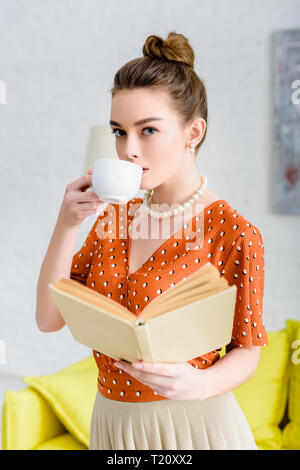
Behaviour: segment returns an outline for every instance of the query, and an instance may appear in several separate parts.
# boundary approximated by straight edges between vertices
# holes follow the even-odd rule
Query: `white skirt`
[[[175,400],[171,399],[149,402],[127,402],[112,400],[102,395],[98,389],[93,409],[89,440],[89,450],[244,450],[258,450],[248,422],[233,393],[230,392],[203,400]]]

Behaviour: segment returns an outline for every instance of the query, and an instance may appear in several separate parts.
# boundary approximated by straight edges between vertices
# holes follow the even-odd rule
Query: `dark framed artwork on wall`
[[[273,31],[273,45],[274,63],[273,72],[274,110],[274,171],[273,202],[275,212],[286,214],[300,214],[300,29]]]

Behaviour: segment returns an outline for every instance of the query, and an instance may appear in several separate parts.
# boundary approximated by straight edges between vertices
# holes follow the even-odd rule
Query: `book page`
[[[125,307],[114,300],[108,298],[102,294],[90,288],[79,283],[72,279],[61,278],[60,280],[55,283],[55,287],[80,299],[84,300],[92,305],[100,308],[107,312],[130,321],[134,324],[138,317]]]
[[[77,298],[85,301],[106,312],[129,321],[135,324],[138,319],[145,321],[147,319],[153,318],[168,311],[176,306],[182,306],[189,303],[226,289],[228,286],[226,279],[221,277],[217,268],[208,262],[200,269],[191,275],[177,283],[177,285],[169,289],[153,300],[143,309],[142,313],[138,316],[116,301],[107,297],[100,293],[71,279],[62,278],[56,282],[55,287]]]
[[[156,305],[155,310],[146,309],[148,311],[143,310],[139,318],[145,321],[149,319],[155,318],[157,316],[187,305],[197,301],[197,300],[204,299],[210,296],[226,290],[228,287],[227,281],[226,283],[222,283],[223,279],[221,279],[212,285],[206,285],[206,288],[201,291],[193,292],[187,291],[177,297],[171,298],[167,302]]]
[[[176,300],[180,301],[182,295],[186,292],[191,297],[195,295],[205,295],[206,292],[210,292],[215,293],[228,287],[228,283],[225,278],[221,278],[218,269],[210,263],[206,263],[202,268],[191,275],[185,280],[180,281],[175,287],[169,289],[158,297],[151,301],[151,303],[144,308],[140,315],[141,319],[151,318],[157,315],[157,312],[161,312],[161,306],[163,305],[164,311],[168,311],[168,305],[170,301]],[[183,299],[187,299],[186,295]]]

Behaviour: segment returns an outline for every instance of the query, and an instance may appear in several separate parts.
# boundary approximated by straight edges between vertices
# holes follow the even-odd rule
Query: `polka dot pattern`
[[[128,254],[130,247],[128,233],[135,211],[142,202],[142,198],[134,198],[126,204],[109,204],[104,212],[99,215],[80,250],[73,257],[70,277],[122,304],[138,317],[145,306],[155,298],[201,268],[208,261],[218,268],[221,275],[225,277],[229,284],[237,285],[237,297],[231,343],[226,346],[227,352],[236,347],[247,347],[253,345],[264,346],[268,344],[266,331],[262,320],[264,281],[264,247],[261,235],[257,227],[250,223],[224,200],[215,201],[202,212],[193,218],[159,247],[137,271],[128,276]],[[99,370],[97,386],[99,391],[106,397],[121,401],[154,401],[167,399],[126,372],[113,366],[114,359],[98,351],[92,351]],[[193,367],[202,369],[210,367],[220,358],[219,352],[221,348],[188,361]]]

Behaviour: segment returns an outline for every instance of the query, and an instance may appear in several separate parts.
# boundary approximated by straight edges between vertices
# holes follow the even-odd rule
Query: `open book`
[[[209,262],[200,269],[168,289],[151,301],[138,316],[116,301],[72,279],[61,278],[54,285],[49,283],[50,292],[74,339],[82,344],[105,354],[117,360],[124,359],[130,362],[141,360],[148,362],[184,362],[224,346],[231,341],[237,289],[235,285],[230,286],[224,277],[220,276],[218,269]]]

